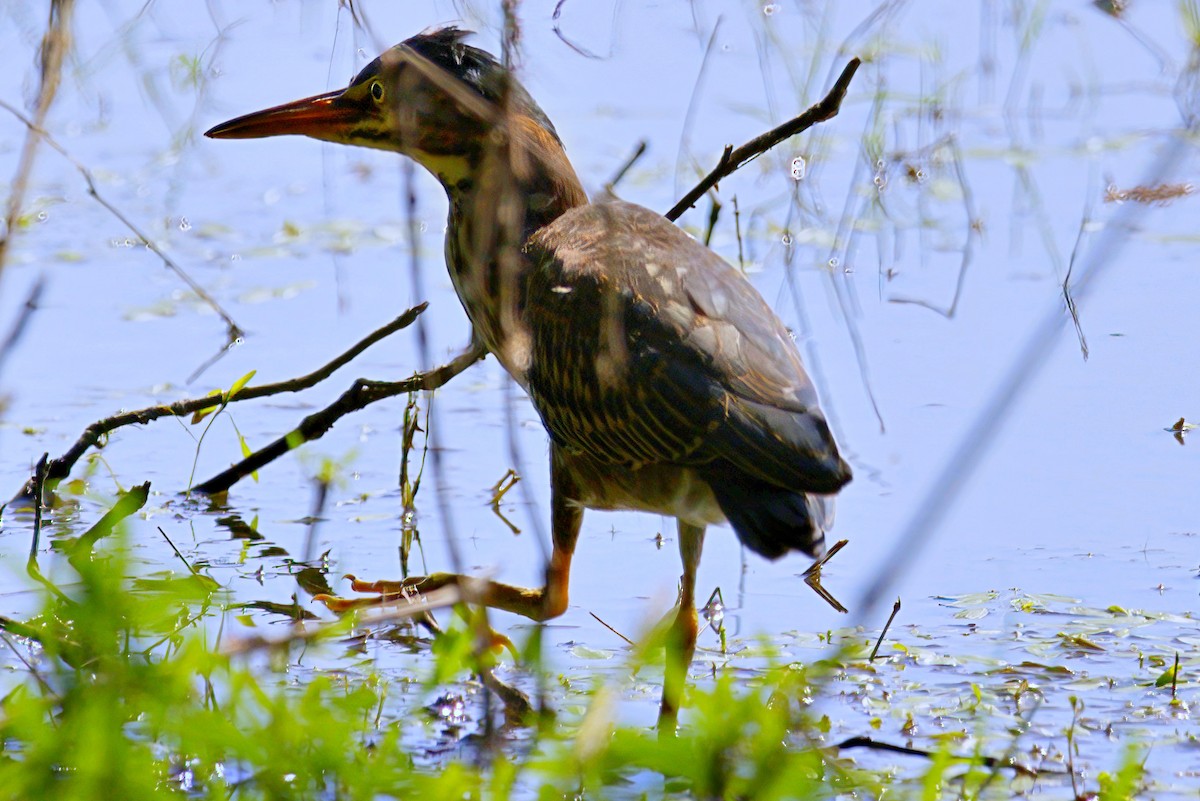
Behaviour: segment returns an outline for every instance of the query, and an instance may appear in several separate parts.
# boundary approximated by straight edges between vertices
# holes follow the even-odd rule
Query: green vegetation
[[[1008,458],[952,537],[1012,569],[975,577],[973,560],[913,598],[880,643],[882,621],[819,633],[789,605],[761,640],[705,630],[675,737],[652,728],[664,661],[655,637],[522,626],[496,637],[476,610],[438,608],[436,624],[366,611],[336,619],[310,604],[345,570],[377,566],[384,576],[448,568],[423,552],[452,535],[416,515],[442,483],[425,472],[432,397],[414,385],[386,390],[409,402],[346,420],[322,446],[299,451],[314,501],[280,462],[235,499],[175,492],[278,438],[280,455],[303,445],[297,419],[330,393],[264,408],[239,403],[286,389],[251,383],[251,366],[276,379],[281,351],[319,363],[340,348],[315,296],[347,295],[357,337],[377,296],[395,313],[410,286],[393,280],[410,247],[424,252],[431,313],[457,309],[441,272],[442,216],[414,217],[411,237],[399,226],[394,164],[363,153],[241,176],[246,163],[205,152],[197,131],[248,103],[286,98],[282,80],[252,51],[220,55],[253,13],[242,47],[270,44],[264,30],[321,61],[321,76],[357,65],[332,27],[287,26],[288,3],[200,25],[185,7],[132,3],[110,39],[89,9],[61,82],[42,82],[42,4],[11,4],[10,73],[50,114],[24,109],[41,154],[5,174],[14,213],[6,290],[46,264],[58,295],[39,305],[40,281],[23,305],[41,316],[23,342],[38,358],[12,364],[0,385],[6,497],[26,479],[31,455],[63,453],[84,416],[112,415],[60,477],[41,525],[14,507],[2,511],[8,569],[0,641],[0,799],[790,799],[1060,799],[1195,798],[1197,645],[1190,461],[1173,461],[1145,434],[1179,418],[1162,439],[1174,454],[1192,428],[1189,329],[1193,311],[1195,163],[1141,186],[1144,163],[1175,138],[1195,140],[1200,2],[1168,4],[1089,3],[984,2],[976,28],[943,28],[922,3],[751,5],[754,38],[722,29],[706,4],[679,4],[678,29],[697,28],[713,53],[709,79],[695,81],[695,117],[616,115],[629,124],[609,141],[577,128],[570,144],[596,186],[646,127],[672,126],[623,186],[666,193],[678,123],[738,140],[811,102],[851,54],[865,62],[839,125],[771,153],[723,183],[716,240],[751,273],[786,270],[812,301],[824,289],[842,305],[840,321],[823,320],[820,303],[795,307],[798,338],[815,336],[860,457],[881,472],[856,484],[836,533],[884,543],[928,482],[919,453],[940,453],[981,398],[1034,307],[1069,295],[1102,230],[1124,230],[1114,209],[1147,206],[1156,216],[1129,238],[1122,288],[1076,326],[1099,346],[1083,380],[1072,368],[1039,404],[1035,426],[1006,428]],[[537,560],[519,491],[508,461],[450,487],[462,542],[526,528],[518,560]],[[491,428],[521,421],[478,412],[497,400],[482,371],[437,398],[454,470],[478,458]],[[187,410],[160,405],[193,391],[176,383],[241,331],[202,287],[212,287],[263,347]],[[612,81],[648,26],[634,3],[613,33]],[[637,551],[614,532],[612,546],[578,574],[616,582]],[[365,49],[433,22],[406,9],[376,31],[353,23]],[[675,158],[682,190],[718,154],[700,135]],[[414,368],[407,349],[375,357],[360,373],[393,380]],[[606,28],[587,36],[569,4],[554,33],[593,48]],[[568,106],[571,77],[532,71],[549,101]],[[373,335],[287,392],[322,381],[384,335]],[[1084,600],[1011,587],[1057,588],[1069,574],[1093,583]],[[160,498],[145,483],[95,507],[105,476],[128,484],[154,477]],[[156,257],[188,266],[199,282],[156,281]],[[737,66],[757,46],[768,100]],[[0,333],[23,331],[9,294]],[[1023,549],[1000,540],[1016,529],[1046,548]],[[148,132],[145,141],[116,142],[132,119]],[[549,10],[523,6],[549,42]],[[356,252],[344,271],[312,256]],[[6,136],[13,159],[26,132],[18,121]],[[195,414],[192,427],[140,422]],[[880,425],[861,404],[880,390]],[[194,323],[221,318],[225,341]],[[855,556],[832,567],[864,576]],[[716,76],[742,82],[722,98]],[[424,305],[392,324],[393,333],[413,322]],[[1118,574],[1139,593],[1109,587]],[[536,425],[526,454],[545,443]],[[21,113],[16,89],[0,100]],[[42,382],[49,369],[73,380]]]
[[[216,581],[190,566],[174,575],[137,575],[118,522],[146,502],[146,488],[124,494],[99,524],[77,539],[61,539],[28,565],[44,596],[41,612],[24,621],[3,619],[4,639],[26,668],[10,674],[0,709],[0,798],[339,798],[656,798],[771,799],[899,796],[909,798],[1006,798],[1017,792],[1058,788],[1055,797],[1129,798],[1151,783],[1141,764],[1151,736],[1131,720],[1187,719],[1188,659],[1164,673],[1164,648],[1150,654],[1129,644],[1128,631],[1140,628],[1145,649],[1153,626],[1174,620],[1120,609],[1083,609],[1057,597],[987,593],[942,600],[969,631],[998,610],[1022,617],[1021,659],[991,660],[948,654],[933,636],[909,629],[871,662],[872,636],[851,629],[815,638],[786,633],[773,643],[732,641],[729,652],[702,655],[710,677],[694,689],[677,737],[623,720],[622,696],[656,681],[660,655],[639,647],[619,657],[620,668],[581,691],[568,672],[556,678],[540,673],[543,629],[533,628],[519,650],[520,669],[494,639],[479,639],[479,618],[455,614],[430,649],[407,621],[371,625],[375,638],[416,644],[416,672],[385,671],[357,656],[361,638],[348,619],[249,639],[229,635],[235,610]],[[1077,761],[1082,741],[1100,734],[1128,743],[1112,770],[1091,777]],[[1137,681],[1088,676],[1067,665],[1079,656],[1101,656],[1118,673],[1136,667]],[[1069,704],[1071,725],[1040,739],[1039,709]],[[492,694],[500,671],[540,700],[534,709],[512,688]],[[1187,747],[1192,736],[1157,733],[1156,748]],[[1100,707],[1113,692],[1126,700],[1095,714],[1079,698],[1089,694]],[[849,750],[878,741],[924,752]],[[51,561],[61,577],[52,583],[37,567]]]

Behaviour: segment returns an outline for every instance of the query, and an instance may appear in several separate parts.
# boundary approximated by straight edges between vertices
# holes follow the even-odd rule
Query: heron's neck
[[[453,284],[480,340],[522,385],[528,364],[528,348],[523,325],[525,286],[532,264],[522,250],[528,237],[572,208],[588,203],[587,197],[559,142],[541,128],[522,130],[520,126],[510,148],[498,148],[464,157],[463,163],[426,164],[440,179],[451,202],[445,252]]]

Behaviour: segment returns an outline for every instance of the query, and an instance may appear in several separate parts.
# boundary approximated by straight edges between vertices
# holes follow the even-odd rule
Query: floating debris
[[[1152,203],[1165,204],[1172,200],[1191,194],[1195,190],[1191,183],[1173,184],[1160,184],[1150,187],[1140,186],[1125,190],[1121,190],[1114,184],[1110,183],[1106,188],[1105,195],[1105,203],[1122,203],[1128,201],[1148,204]]]

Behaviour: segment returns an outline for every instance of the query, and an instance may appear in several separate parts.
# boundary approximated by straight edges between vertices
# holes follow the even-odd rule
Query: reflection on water
[[[597,193],[642,138],[649,148],[616,189],[625,198],[665,211],[730,144],[738,144],[807,107],[853,54],[866,60],[840,116],[722,181],[713,248],[744,268],[797,336],[857,480],[840,495],[834,536],[851,542],[823,571],[822,585],[854,611],[866,587],[889,563],[897,537],[943,466],[1046,311],[1066,306],[1064,292],[1125,206],[1146,205],[1107,274],[1058,330],[1045,359],[938,526],[892,588],[905,602],[891,636],[930,688],[964,681],[948,652],[1052,685],[1063,662],[1094,713],[1136,695],[1147,674],[1132,649],[1167,653],[1194,628],[1195,455],[1163,429],[1196,416],[1195,250],[1195,148],[1162,183],[1145,183],[1151,164],[1195,111],[1189,44],[1174,4],[1139,4],[1119,18],[1090,5],[959,4],[859,4],[635,8],[567,4],[558,27],[531,5],[524,10],[522,75],[555,124],[585,184]],[[443,3],[370,6],[371,31],[358,30],[333,7],[249,10],[230,4],[137,14],[139,5],[78,9],[76,59],[45,127],[95,178],[97,191],[138,225],[224,307],[247,336],[189,385],[186,379],[225,343],[223,322],[89,194],[73,164],[43,147],[0,289],[0,329],[5,332],[38,279],[47,287],[0,379],[0,484],[15,491],[43,451],[58,456],[98,417],[228,387],[253,369],[262,383],[305,374],[421,299],[434,353],[449,358],[467,342],[466,324],[441,263],[445,202],[431,180],[419,184],[421,290],[409,284],[400,174],[394,156],[287,139],[224,145],[197,139],[198,132],[231,115],[341,85],[384,45],[461,13]],[[313,391],[231,406],[207,430],[166,420],[113,433],[100,458],[75,467],[88,492],[67,488],[78,514],[51,513],[55,535],[80,535],[120,487],[151,480],[153,492],[132,533],[137,562],[151,574],[177,559],[154,528],[162,525],[182,553],[228,589],[248,628],[328,614],[308,601],[315,592],[346,592],[341,575],[398,578],[407,502],[399,482],[404,405],[398,398],[342,420],[328,435],[237,486],[219,508],[180,496],[193,472],[200,481],[276,437],[362,376],[396,380],[417,368],[415,337],[404,331],[376,345]],[[412,573],[450,567],[436,492],[444,492],[469,570],[519,584],[540,585],[548,485],[545,436],[528,402],[504,390],[505,374],[490,360],[457,377],[433,402],[445,449],[445,487],[426,476],[417,494]],[[588,614],[630,637],[647,629],[674,601],[678,568],[673,525],[644,514],[588,515],[567,615],[548,629],[551,661],[571,676],[619,673],[623,641]],[[730,648],[766,633],[803,661],[822,653],[818,635],[847,621],[803,584],[804,560],[768,563],[743,553],[730,533],[711,533],[698,581],[701,598],[717,587]],[[0,100],[24,106],[40,24],[11,9],[0,20]],[[0,175],[14,175],[25,130],[11,118],[0,130]],[[2,529],[9,561],[23,560],[31,522],[10,510]],[[364,646],[383,669],[409,670],[422,656],[385,644]],[[498,49],[492,9],[467,10],[483,47]],[[866,717],[898,676],[861,680]],[[1040,713],[1048,736],[1072,714],[1055,695]],[[516,466],[522,483],[492,508],[493,488]],[[699,236],[709,223],[707,200],[682,221]],[[703,634],[704,659],[723,667],[717,634]],[[1054,638],[1060,628],[1088,637],[1100,651]],[[855,729],[860,713],[845,703],[829,713]],[[633,694],[631,716],[647,715],[654,693]],[[328,476],[329,495],[314,516],[315,479]],[[20,583],[5,613],[31,611]],[[1092,687],[1095,675],[1117,678],[1110,692]],[[879,630],[886,607],[863,623]],[[1102,764],[1106,745],[1085,744]],[[972,607],[962,597],[994,592]]]

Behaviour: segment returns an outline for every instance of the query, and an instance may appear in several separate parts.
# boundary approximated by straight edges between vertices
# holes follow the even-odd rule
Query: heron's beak
[[[337,90],[244,115],[220,124],[207,131],[204,135],[211,138],[238,139],[260,138],[284,135],[303,135],[318,139],[337,142],[346,140],[353,125],[360,116],[360,110],[354,103],[341,100],[344,90]]]

